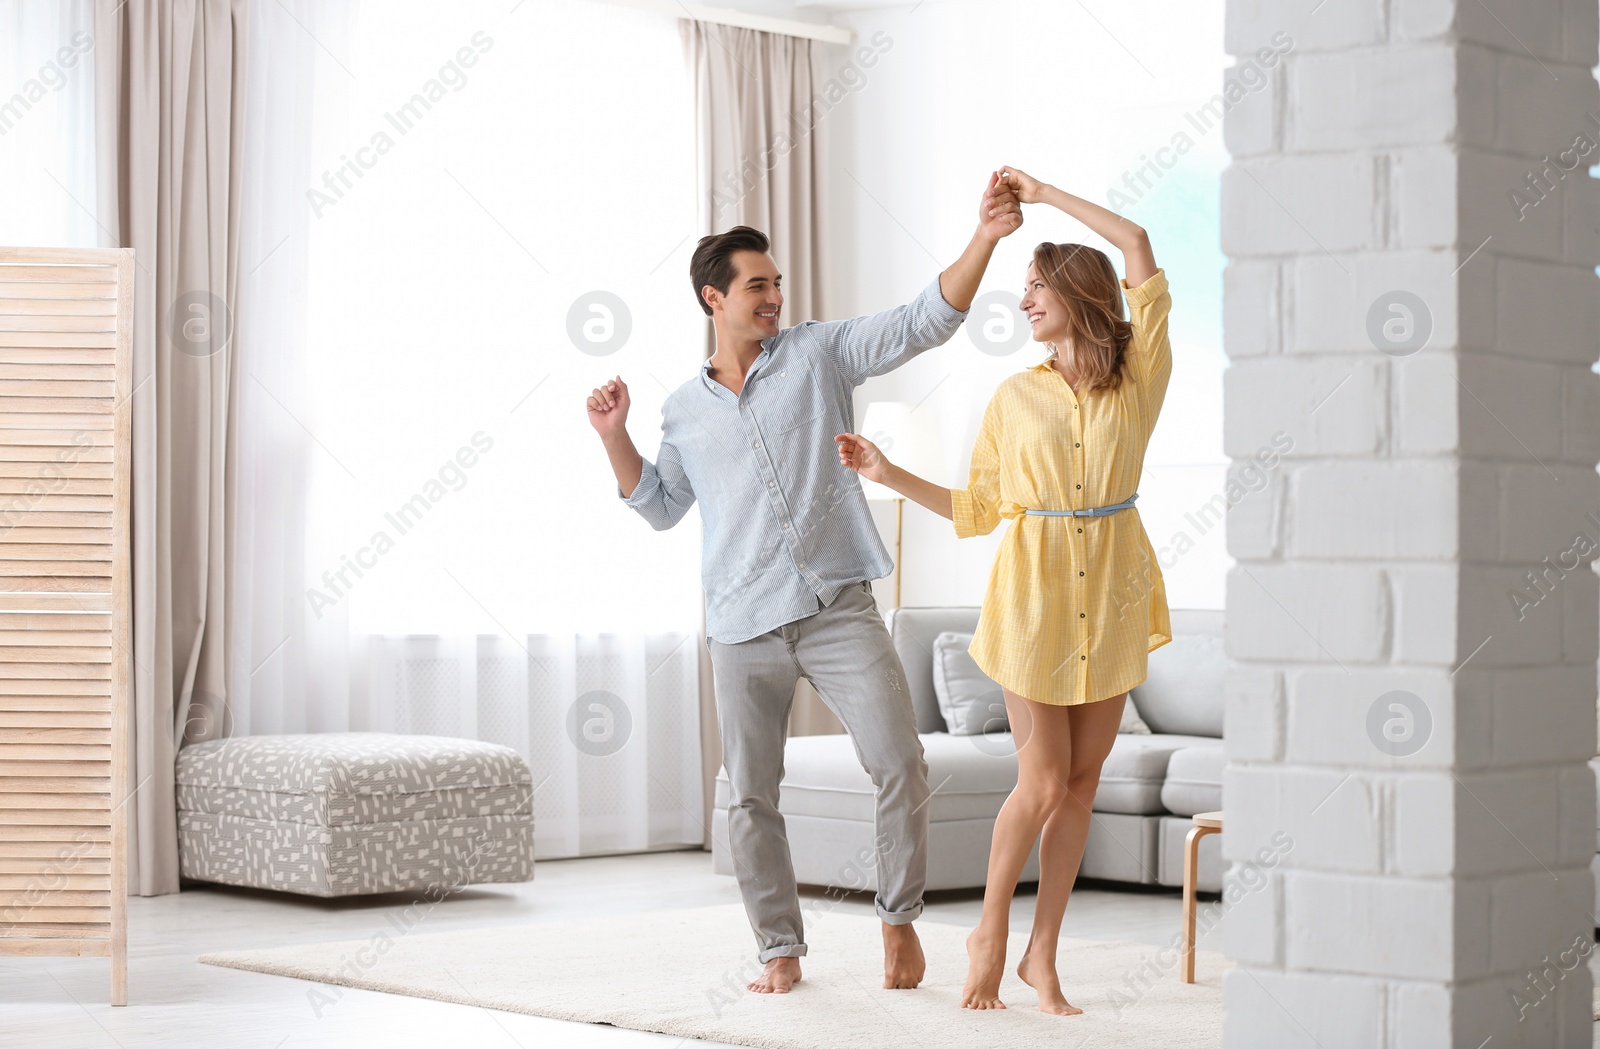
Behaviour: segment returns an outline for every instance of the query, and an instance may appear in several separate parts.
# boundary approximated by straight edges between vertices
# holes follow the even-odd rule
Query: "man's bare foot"
[[[969,972],[962,994],[962,1007],[982,1010],[1007,1008],[999,997],[999,987],[1003,971],[1006,942],[1003,934],[999,937],[990,936],[980,927],[972,932],[966,940],[969,957]]]
[[[915,989],[925,976],[926,967],[925,956],[914,928],[911,924],[893,925],[883,922],[882,929],[885,957],[885,972],[883,985],[884,989]]]
[[[1018,966],[1017,975],[1038,993],[1040,1011],[1064,1016],[1081,1014],[1082,1010],[1068,1003],[1061,989],[1058,976],[1053,964],[1034,957],[1031,951],[1025,953]]]
[[[767,962],[761,975],[746,986],[748,990],[757,993],[788,993],[791,987],[802,980],[799,959],[794,957],[778,957]]]

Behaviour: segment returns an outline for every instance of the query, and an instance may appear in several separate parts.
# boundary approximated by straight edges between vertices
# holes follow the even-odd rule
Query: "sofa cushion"
[[[1118,731],[1121,734],[1129,734],[1150,735],[1152,731],[1148,724],[1143,720],[1130,696],[1124,704]]]
[[[1103,766],[1094,806],[1095,811],[1136,815],[1157,814],[1165,811],[1162,801],[1162,788],[1167,776],[1169,762],[1173,754],[1188,747],[1215,743],[1213,738],[1155,733],[1150,735],[1119,734]]]
[[[926,608],[895,608],[890,611],[887,620],[893,645],[905,671],[919,733],[933,733],[946,731],[933,686],[932,655],[934,639],[944,631],[974,632],[981,611],[976,605]]]
[[[1187,747],[1174,752],[1169,762],[1165,780],[1161,792],[1161,801],[1169,812],[1182,816],[1192,816],[1198,813],[1222,810],[1222,775],[1225,762],[1225,747],[1220,743]]]
[[[1147,724],[1157,734],[1187,734],[1219,739],[1223,736],[1224,683],[1227,661],[1222,637],[1202,635],[1180,635],[1148,654],[1147,680],[1132,690],[1131,698]]]
[[[981,670],[968,650],[974,634],[946,631],[936,636],[933,648],[933,683],[942,717],[951,735],[971,735],[989,732],[1005,732],[1009,729],[1003,691],[1000,685]]]
[[[1180,889],[1183,884],[1184,853],[1187,836],[1194,826],[1192,818],[1171,815],[1158,818],[1158,850],[1157,883]],[[1222,834],[1209,834],[1200,838],[1198,853],[1199,866],[1195,888],[1200,892],[1221,892],[1224,888],[1227,863],[1222,854]],[[1203,905],[1202,914],[1218,904]]]
[[[933,795],[928,804],[929,821],[993,818],[1016,783],[1017,767],[1014,746],[1010,733],[958,736],[945,733],[921,734]],[[850,738],[844,734],[790,738],[785,745],[785,773],[780,793],[780,809],[784,814],[871,821],[875,818],[875,787],[861,766]],[[716,805],[722,809],[729,803],[726,770],[719,770],[716,785]]]
[[[1017,767],[1014,746],[1010,733],[968,736],[934,733],[921,735],[933,794],[928,807],[930,821],[993,818],[1016,783]],[[780,794],[780,810],[787,814],[871,821],[875,813],[875,789],[861,765],[848,735],[792,737],[785,746],[785,774]],[[1148,815],[1165,813],[1161,794],[1172,755],[1186,748],[1216,744],[1213,738],[1164,734],[1141,735],[1119,734],[1104,765],[1094,807],[1096,812]],[[715,805],[722,809],[729,803],[726,771],[718,770]]]

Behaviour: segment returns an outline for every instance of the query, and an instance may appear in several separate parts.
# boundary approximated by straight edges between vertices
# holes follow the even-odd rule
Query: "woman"
[[[1081,862],[1101,768],[1117,733],[1129,689],[1145,680],[1147,652],[1172,640],[1163,580],[1133,502],[1147,446],[1172,370],[1167,328],[1170,296],[1144,230],[1114,213],[1011,168],[1002,174],[1023,204],[1048,203],[1076,218],[1123,253],[1127,277],[1120,283],[1106,254],[1080,244],[1039,244],[1027,272],[1022,309],[1050,357],[1002,383],[987,407],[972,458],[969,488],[951,491],[897,468],[859,434],[836,437],[842,464],[950,519],[959,537],[989,533],[1003,517],[1013,521],[995,562],[970,652],[983,670],[1002,685],[1018,756],[1019,780],[996,819],[981,920],[968,939],[969,969],[961,1004],[974,1009],[1005,1008],[999,997],[1013,892],[1035,840],[1040,838],[1040,876],[1032,934],[1016,972],[1037,992],[1041,1010],[1064,1015],[1079,1013],[1062,993],[1054,962],[1067,900]],[[1092,508],[1095,515],[1063,515]]]

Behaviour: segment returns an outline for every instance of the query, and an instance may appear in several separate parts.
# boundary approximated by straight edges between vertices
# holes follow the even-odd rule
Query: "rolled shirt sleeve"
[[[626,505],[634,510],[658,531],[673,527],[695,502],[695,496],[675,449],[669,442],[663,442],[658,458],[658,464],[644,458],[641,476],[631,496],[624,496],[619,486],[616,492]]]
[[[996,399],[992,399],[985,413],[972,455],[968,489],[951,491],[953,525],[958,538],[967,538],[990,533],[998,526],[1000,497],[999,483],[1000,463],[998,452],[999,411]]]
[[[1159,269],[1137,287],[1130,287],[1125,279],[1121,281],[1129,309],[1133,335],[1128,350],[1128,360],[1136,379],[1147,383],[1171,373],[1171,350],[1168,329],[1171,299],[1164,269]]]

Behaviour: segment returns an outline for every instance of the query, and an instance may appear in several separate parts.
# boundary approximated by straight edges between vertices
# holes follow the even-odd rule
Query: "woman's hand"
[[[858,434],[842,434],[835,437],[839,452],[841,465],[853,470],[864,479],[883,484],[892,466],[875,444]]]
[[[1001,178],[1021,203],[1030,204],[1041,202],[1044,184],[1016,168],[1008,166],[1001,169]]]

